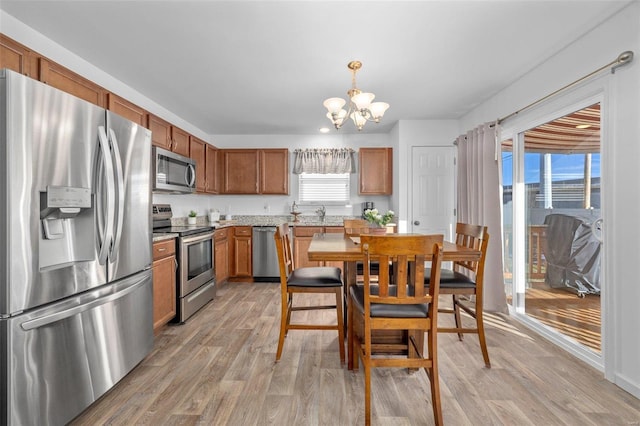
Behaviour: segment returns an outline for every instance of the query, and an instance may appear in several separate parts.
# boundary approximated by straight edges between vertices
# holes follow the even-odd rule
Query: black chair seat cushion
[[[301,267],[294,270],[287,280],[288,286],[305,287],[334,287],[343,285],[341,277],[341,270],[336,267]]]
[[[406,305],[394,304],[372,303],[370,309],[371,317],[404,318],[423,318],[427,317],[428,311],[428,303],[422,304],[410,304]],[[364,284],[352,285],[350,290],[352,299],[354,302],[354,307],[362,313],[364,310]],[[377,285],[370,285],[371,294],[378,294],[379,288]],[[389,286],[390,295],[395,295],[397,290],[397,286]]]
[[[448,269],[441,269],[440,288],[475,288],[476,284],[474,280],[467,276],[459,272]],[[425,284],[428,285],[429,284],[431,271],[430,269],[425,269]]]

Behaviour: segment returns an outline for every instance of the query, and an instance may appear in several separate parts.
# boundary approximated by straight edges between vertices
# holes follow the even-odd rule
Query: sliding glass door
[[[602,243],[600,238],[601,210],[600,126],[601,120],[600,102],[588,106],[515,134],[502,141],[505,282],[508,301],[514,313],[523,315],[534,324],[569,345],[599,355],[601,351],[601,313],[600,304]]]

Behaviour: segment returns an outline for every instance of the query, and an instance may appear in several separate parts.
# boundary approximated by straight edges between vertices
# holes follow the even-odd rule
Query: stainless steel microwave
[[[195,161],[189,158],[158,147],[153,147],[152,167],[154,172],[153,189],[154,192],[191,193],[195,192],[196,172],[196,166]]]

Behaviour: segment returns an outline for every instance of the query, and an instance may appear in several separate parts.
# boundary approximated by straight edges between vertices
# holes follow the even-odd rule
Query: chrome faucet
[[[316,210],[316,212],[319,216],[321,221],[323,221],[324,223],[326,213],[326,209],[324,205],[321,206],[321,207]]]

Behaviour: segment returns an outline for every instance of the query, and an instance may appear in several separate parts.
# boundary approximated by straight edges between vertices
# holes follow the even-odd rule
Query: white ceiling
[[[629,1],[579,1],[575,0],[521,1],[182,1],[1,1],[1,9],[209,134],[315,134],[319,127],[330,125],[322,101],[329,97],[345,97],[352,81],[346,63],[357,58],[364,63],[358,75],[358,88],[375,93],[377,99],[391,104],[381,124],[367,123],[363,133],[387,133],[399,119],[457,119],[625,6]],[[340,132],[356,132],[350,122]]]

